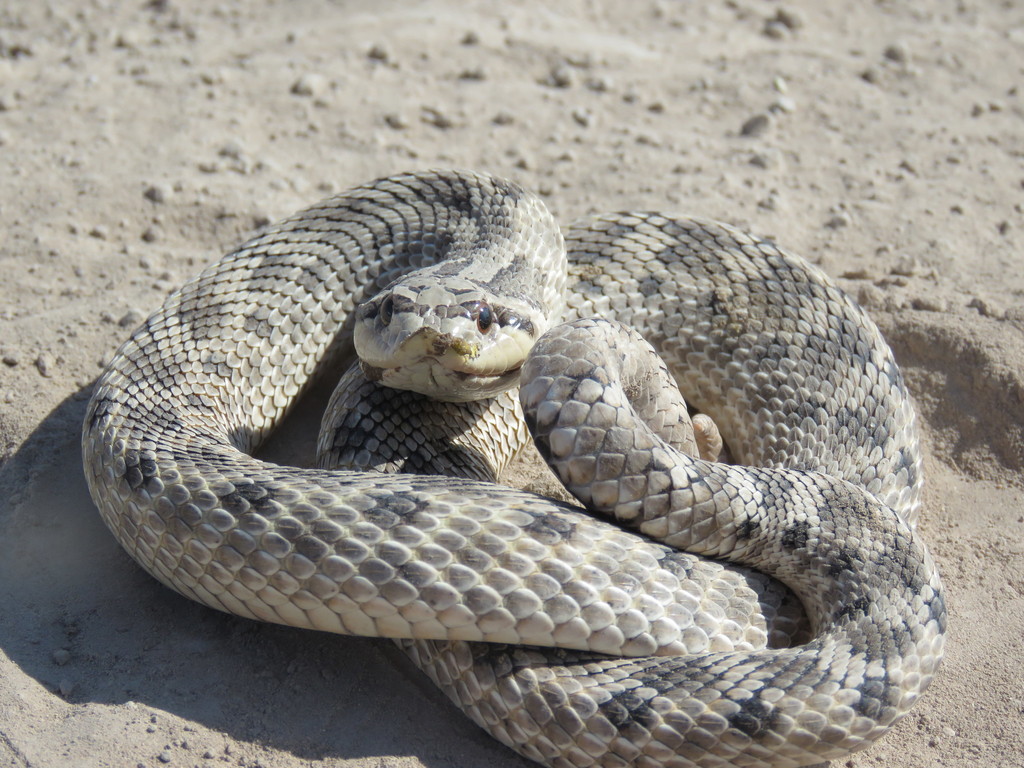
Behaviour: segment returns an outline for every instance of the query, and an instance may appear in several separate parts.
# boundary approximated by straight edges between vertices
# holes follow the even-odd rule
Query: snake
[[[395,638],[466,714],[520,754],[549,766],[800,766],[838,758],[871,745],[905,715],[929,685],[941,661],[947,618],[940,576],[915,523],[921,505],[922,459],[916,417],[900,371],[877,326],[821,269],[771,243],[717,222],[647,211],[587,216],[562,232],[540,198],[512,181],[464,170],[401,173],[350,189],[270,226],[178,288],[118,349],[96,383],[82,426],[83,465],[92,500],[119,543],[148,573],[187,598],[242,617],[343,634]],[[390,403],[422,398],[421,412],[467,407],[484,427],[473,439],[421,450],[410,429],[357,404],[342,442],[320,441],[356,468],[283,467],[252,455],[316,378],[338,371],[355,348],[359,377]],[[585,508],[490,482],[486,470],[453,476],[517,431],[518,408],[543,457]],[[733,463],[694,456],[678,444],[685,416],[670,416],[660,391],[675,387],[722,429]],[[789,590],[808,617],[807,638],[781,633]],[[413,474],[427,450],[455,467],[449,476]],[[363,466],[395,440],[387,474]]]

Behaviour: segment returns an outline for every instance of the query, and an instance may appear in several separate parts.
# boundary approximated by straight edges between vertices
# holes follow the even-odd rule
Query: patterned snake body
[[[147,571],[189,598],[243,616],[342,633],[410,638],[411,653],[446,692],[498,738],[533,759],[557,766],[798,766],[838,757],[868,745],[904,714],[927,686],[940,660],[946,616],[938,574],[912,523],[919,503],[920,463],[913,414],[891,354],[872,323],[818,270],[768,244],[719,225],[646,213],[600,217],[573,226],[567,239],[572,259],[568,316],[608,315],[638,327],[670,360],[681,387],[722,426],[737,459],[758,468],[709,463],[679,454],[632,422],[625,396],[606,394],[633,351],[622,352],[613,338],[595,345],[606,357],[590,359],[575,327],[543,337],[523,367],[525,417],[562,480],[589,505],[644,534],[638,537],[541,497],[472,480],[278,467],[247,455],[291,406],[314,372],[347,348],[355,322],[380,320],[379,291],[415,267],[445,262],[445,256],[518,244],[513,261],[560,249],[539,201],[508,182],[465,173],[439,172],[383,179],[304,211],[258,236],[187,283],[123,345],[97,384],[83,431],[84,464],[92,496],[116,538]],[[814,624],[814,639],[798,647],[768,649],[772,597],[764,578],[675,551],[677,547],[746,564],[777,577],[796,592]],[[546,323],[528,313],[559,300],[523,287],[502,315],[517,343]],[[432,362],[456,353],[462,375],[483,348],[459,331],[433,330],[444,349],[421,345]],[[452,640],[556,646],[544,652]],[[453,319],[479,321],[481,304],[473,303]],[[637,658],[598,659],[592,651]],[[428,389],[449,374],[428,374]],[[502,378],[487,361],[483,375]],[[724,593],[735,601],[715,608]]]

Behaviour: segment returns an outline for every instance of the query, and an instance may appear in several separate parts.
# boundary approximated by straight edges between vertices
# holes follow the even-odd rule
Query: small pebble
[[[885,58],[891,61],[902,64],[907,62],[910,57],[908,48],[905,43],[899,41],[889,45],[884,49],[883,54]]]
[[[71,653],[66,649],[61,648],[56,650],[52,653],[52,661],[59,666],[64,666],[71,660]]]
[[[89,230],[89,235],[94,238],[105,240],[109,237],[109,230],[104,225],[98,225]]]
[[[851,224],[851,218],[847,212],[839,211],[830,217],[825,223],[825,227],[831,229],[837,229],[845,227]]]
[[[847,279],[859,280],[872,279],[873,277],[872,273],[866,268],[862,266],[841,272],[840,277]]]
[[[224,157],[237,160],[242,158],[245,154],[245,146],[237,139],[232,138],[224,142],[218,149],[218,155]]]
[[[1005,236],[1010,231],[1011,227],[1010,223],[1005,220],[1000,222],[997,226],[997,230],[999,234]]]
[[[386,47],[376,42],[367,52],[367,57],[373,60],[383,62],[390,62],[390,54]]]
[[[937,299],[930,297],[917,297],[911,300],[911,307],[916,310],[940,312],[945,310],[944,304]]]
[[[34,363],[40,375],[47,378],[51,377],[53,373],[55,362],[52,356],[46,353],[42,353],[35,359]]]
[[[423,122],[441,129],[447,129],[454,126],[454,121],[447,115],[437,108],[428,106],[423,108]]]
[[[880,73],[876,68],[870,67],[862,72],[860,76],[866,82],[873,84],[877,84],[880,80]]]
[[[917,259],[907,254],[903,254],[898,257],[893,265],[890,269],[890,274],[908,277],[915,275],[919,270],[919,263]]]
[[[509,125],[515,122],[515,117],[511,112],[505,111],[500,111],[492,118],[492,122],[497,125]]]
[[[479,44],[480,40],[479,36],[476,32],[471,30],[465,33],[460,41],[462,45],[470,46]]]
[[[771,127],[773,123],[773,119],[770,114],[760,113],[751,117],[745,121],[740,130],[740,135],[746,137],[757,137],[765,134]]]
[[[781,24],[791,31],[796,31],[800,29],[804,26],[804,21],[802,15],[795,10],[784,7],[780,7],[776,12],[773,20]]]
[[[144,197],[152,202],[160,204],[164,203],[170,198],[173,193],[172,189],[169,185],[161,184],[154,184],[146,187],[143,193]]]
[[[478,67],[468,68],[461,71],[458,77],[462,80],[477,81],[482,81],[486,79],[486,72],[482,67],[476,66]]]
[[[20,358],[14,353],[7,353],[3,355],[2,360],[3,364],[9,367],[16,367],[20,362]]]
[[[548,80],[548,84],[560,88],[568,88],[573,85],[575,79],[572,72],[568,66],[563,64],[552,68],[549,74]]]
[[[142,312],[136,309],[131,309],[118,320],[118,325],[123,328],[133,328],[139,325],[145,317]]]
[[[306,73],[293,83],[289,91],[295,95],[307,97],[319,97],[325,94],[328,89],[329,83],[326,77],[320,74],[314,73]]]
[[[58,687],[59,693],[66,698],[72,693],[75,687],[74,683],[67,679],[63,679],[59,682]]]
[[[972,308],[978,311],[981,316],[997,318],[1002,317],[1005,313],[997,308],[988,301],[979,297],[974,297],[967,305],[968,308]]]
[[[763,34],[770,39],[776,39],[776,40],[785,38],[789,32],[787,27],[779,21],[773,19],[766,21],[763,30]]]
[[[158,760],[163,763],[171,763],[172,757],[170,751],[165,749],[158,756]]]
[[[155,242],[160,239],[159,229],[152,226],[143,231],[141,238],[142,240],[149,243]]]
[[[389,113],[384,116],[384,121],[391,129],[400,130],[407,128],[409,124],[407,119],[402,115],[398,113]]]
[[[793,113],[796,109],[796,103],[790,96],[779,96],[769,107],[769,111],[773,113]]]
[[[783,157],[781,151],[773,148],[762,152],[758,152],[752,155],[750,159],[750,164],[756,167],[768,170],[776,170],[780,168],[784,165]]]
[[[581,108],[575,108],[572,113],[572,117],[577,124],[583,127],[589,127],[593,118],[589,111]]]

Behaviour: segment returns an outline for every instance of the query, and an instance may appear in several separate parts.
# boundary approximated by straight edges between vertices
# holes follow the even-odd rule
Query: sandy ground
[[[79,429],[91,383],[119,342],[180,281],[260,226],[342,188],[394,171],[437,166],[467,167],[510,176],[541,192],[562,221],[590,211],[645,207],[714,217],[768,236],[819,263],[867,306],[887,334],[923,413],[929,487],[922,527],[943,570],[951,614],[947,662],[923,701],[887,738],[842,766],[1024,766],[1024,269],[1024,105],[1017,86],[1024,71],[1024,12],[1017,3],[976,0],[777,2],[480,1],[265,2],[10,0],[0,7],[0,698],[0,766],[526,766],[463,719],[387,643],[314,634],[240,620],[191,604],[150,579],[116,546],[90,503],[80,468]]]

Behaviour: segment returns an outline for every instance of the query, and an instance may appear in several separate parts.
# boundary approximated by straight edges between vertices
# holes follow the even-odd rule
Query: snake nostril
[[[389,325],[393,317],[394,305],[394,300],[392,295],[388,295],[380,304],[379,315],[380,322],[384,325]]]

